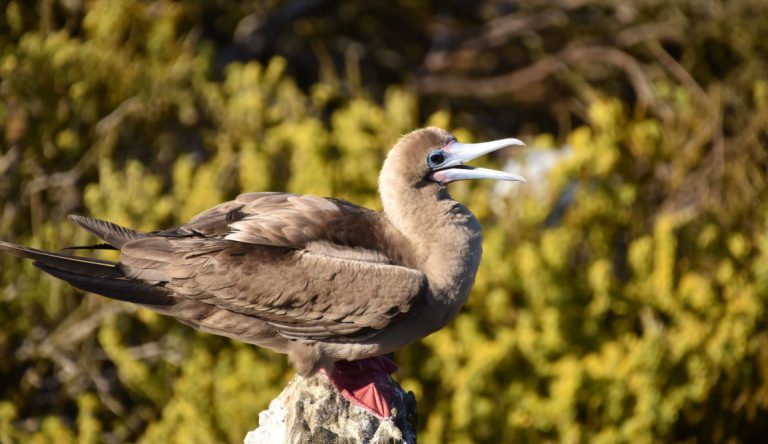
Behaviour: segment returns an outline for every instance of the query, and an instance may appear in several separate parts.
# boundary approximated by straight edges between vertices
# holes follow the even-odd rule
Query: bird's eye
[[[434,168],[442,164],[445,160],[445,154],[440,151],[434,151],[429,154],[429,155],[427,159],[428,163],[429,166]]]

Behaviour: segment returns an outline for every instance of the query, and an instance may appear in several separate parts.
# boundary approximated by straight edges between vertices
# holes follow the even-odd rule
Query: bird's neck
[[[435,304],[442,306],[446,322],[455,316],[469,295],[479,263],[481,254],[481,231],[479,223],[468,209],[452,199],[445,188],[433,183],[429,183],[423,186],[397,186],[390,182],[390,186],[380,189],[385,214],[392,224],[408,242],[413,252],[413,266],[426,273]]]

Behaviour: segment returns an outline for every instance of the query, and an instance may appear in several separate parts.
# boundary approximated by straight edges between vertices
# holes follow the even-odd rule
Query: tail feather
[[[106,242],[110,245],[118,249],[127,242],[134,239],[139,239],[149,236],[145,233],[121,226],[110,222],[84,216],[74,215],[68,215],[70,220]]]
[[[176,301],[167,289],[138,280],[127,278],[121,270],[119,264],[115,262],[44,251],[11,243],[0,241],[0,251],[6,251],[20,257],[34,260],[34,265],[49,274],[83,290],[118,300],[159,308],[175,304]]]
[[[65,271],[89,274],[94,276],[107,278],[121,275],[120,271],[116,268],[117,263],[98,259],[50,252],[36,249],[2,241],[0,241],[0,250],[6,251],[20,257],[34,260],[52,267]]]
[[[116,250],[117,248],[107,243],[101,243],[97,244],[91,245],[76,246],[64,247],[63,250]]]
[[[41,262],[37,261],[33,264],[43,271],[70,284],[75,287],[85,291],[97,294],[121,301],[138,304],[152,308],[173,305],[177,302],[167,289],[147,284],[138,280],[107,278],[81,274],[58,269]]]

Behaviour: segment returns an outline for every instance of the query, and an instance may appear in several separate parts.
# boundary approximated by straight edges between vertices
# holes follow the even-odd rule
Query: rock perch
[[[318,374],[307,379],[297,375],[271,403],[268,409],[259,414],[259,428],[248,433],[244,440],[245,444],[289,444],[321,443],[325,444],[348,443],[381,444],[416,443],[415,423],[416,419],[416,399],[412,392],[407,393],[395,382],[390,378],[388,382],[394,390],[390,418],[382,419],[364,409],[352,404],[339,393],[325,376]]]

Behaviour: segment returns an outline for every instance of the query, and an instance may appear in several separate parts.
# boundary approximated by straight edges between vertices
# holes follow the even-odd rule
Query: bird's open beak
[[[521,140],[511,138],[481,143],[465,144],[458,142],[450,143],[443,148],[446,160],[439,170],[433,173],[433,178],[441,184],[445,184],[459,180],[474,179],[491,179],[526,182],[524,178],[520,175],[489,169],[472,167],[464,164],[464,163],[481,156],[506,147],[515,146],[526,146]]]

